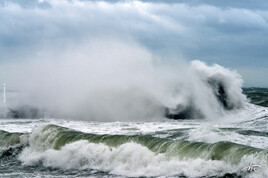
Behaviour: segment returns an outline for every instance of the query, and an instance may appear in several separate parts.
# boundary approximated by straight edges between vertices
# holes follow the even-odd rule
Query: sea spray
[[[189,115],[189,119],[201,117],[213,120],[225,114],[226,109],[238,109],[242,107],[246,99],[241,90],[242,84],[242,78],[234,71],[230,70],[218,65],[209,66],[200,61],[186,62],[182,59],[178,59],[175,64],[166,64],[157,56],[139,44],[129,41],[111,40],[107,39],[105,40],[94,40],[83,45],[75,47],[72,51],[68,51],[57,53],[50,51],[46,51],[46,54],[52,53],[53,55],[44,55],[37,59],[29,59],[27,63],[12,65],[10,64],[2,68],[7,74],[7,76],[17,76],[16,80],[10,77],[9,82],[12,89],[17,90],[20,94],[16,99],[9,103],[11,108],[24,108],[20,106],[26,105],[38,108],[41,112],[45,112],[48,116],[83,120],[108,121],[143,121],[162,120],[165,115],[166,108],[176,114],[185,109],[192,108]],[[36,114],[44,117],[44,113]],[[219,95],[220,90],[225,92]]]

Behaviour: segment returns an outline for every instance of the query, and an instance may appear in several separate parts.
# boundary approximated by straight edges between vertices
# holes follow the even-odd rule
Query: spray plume
[[[15,108],[25,105],[31,105],[43,110],[51,117],[62,117],[82,119],[107,121],[122,120],[146,120],[163,119],[167,107],[173,112],[177,113],[186,108],[193,108],[207,118],[213,118],[219,115],[224,114],[225,110],[217,97],[219,90],[219,86],[223,87],[226,95],[227,108],[241,108],[246,98],[241,94],[242,78],[235,72],[217,65],[209,66],[200,61],[194,61],[189,64],[183,60],[172,67],[165,65],[153,54],[146,49],[133,42],[123,42],[119,40],[97,40],[81,46],[75,47],[71,50],[61,50],[60,52],[53,50],[46,50],[39,54],[40,59],[28,59],[27,62],[1,66],[1,70],[4,74],[12,88],[19,93],[16,98],[10,101],[10,107]]]

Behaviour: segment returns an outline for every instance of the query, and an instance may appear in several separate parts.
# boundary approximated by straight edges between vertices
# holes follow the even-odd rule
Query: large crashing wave
[[[243,81],[240,75],[236,72],[225,68],[221,66],[216,64],[212,66],[208,66],[204,63],[200,61],[192,61],[190,69],[191,74],[185,77],[188,77],[189,82],[183,83],[177,86],[175,97],[178,97],[180,99],[175,108],[167,108],[166,113],[166,117],[175,119],[204,118],[210,118],[220,116],[225,113],[229,110],[238,109],[242,108],[246,101],[246,97],[242,93],[242,85]]]
[[[208,66],[204,63],[200,61],[192,61],[190,65],[180,60],[177,65],[169,66],[157,61],[157,57],[147,50],[137,44],[107,40],[93,42],[69,51],[63,51],[59,54],[52,53],[53,59],[47,58],[47,56],[40,57],[40,60],[33,59],[23,65],[21,64],[5,66],[0,69],[5,70],[6,76],[10,78],[9,83],[14,86],[13,90],[17,90],[23,95],[17,97],[12,101],[7,98],[9,111],[6,115],[10,117],[25,118],[29,117],[38,118],[45,115],[49,117],[72,118],[89,120],[108,121],[130,121],[159,120],[165,117],[178,119],[193,118],[216,118],[223,115],[229,110],[242,108],[246,98],[242,93],[242,79],[236,72],[217,65]],[[43,54],[51,53],[46,51]],[[16,79],[11,77],[16,75]],[[9,71],[17,71],[13,73]]]
[[[204,176],[223,175],[227,173],[244,174],[239,170],[246,166],[249,160],[264,166],[260,171],[253,175],[267,175],[267,150],[255,148],[230,142],[219,142],[211,144],[200,142],[193,142],[182,140],[176,140],[165,138],[159,138],[148,135],[101,135],[85,133],[53,125],[48,125],[37,129],[31,134],[0,132],[1,141],[0,144],[0,157],[7,157],[16,154],[18,159],[26,166],[41,166],[64,169],[79,169],[77,170],[91,169],[108,172],[110,174],[133,176],[168,176],[182,175],[191,177]]]
[[[124,90],[111,88],[111,90],[119,90],[115,92],[107,91],[105,88],[100,97],[99,93],[91,98],[84,98],[85,101],[81,100],[84,104],[80,108],[88,108],[91,113],[86,113],[84,114],[95,115],[98,121],[98,117],[103,118],[102,114],[112,112],[111,118],[115,112],[119,112],[115,116],[121,115],[126,119],[132,117],[132,119],[136,117],[142,118],[146,116],[151,117],[158,117],[161,115],[173,119],[184,119],[207,118],[215,118],[223,115],[230,110],[242,108],[247,99],[242,93],[241,87],[243,82],[240,75],[234,71],[225,68],[219,65],[208,66],[204,63],[200,61],[192,61],[190,66],[179,78],[183,77],[184,79],[179,79],[172,84],[172,88],[167,88],[171,86],[166,86],[167,90],[159,95],[159,90],[153,90],[139,86],[130,86],[131,89]],[[49,108],[41,109],[28,105],[17,105],[14,107],[7,108],[4,117],[13,118],[40,118],[44,116],[44,111],[49,112]],[[87,99],[91,99],[96,100],[96,104],[101,103],[103,111],[99,112],[97,107],[91,103],[88,104]],[[109,110],[108,112],[103,96],[105,96],[111,100],[117,100],[117,103],[110,103]],[[79,116],[83,115],[83,111],[77,110]],[[57,114],[51,112],[52,116]],[[171,81],[167,78],[168,83]],[[167,85],[164,81],[163,85]]]

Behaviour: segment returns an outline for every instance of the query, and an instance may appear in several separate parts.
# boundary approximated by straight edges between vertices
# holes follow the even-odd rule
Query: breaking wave
[[[54,125],[48,125],[37,129],[30,134],[1,132],[1,147],[6,147],[2,151],[2,156],[9,155],[17,147],[18,157],[24,166],[32,166],[41,165],[48,167],[67,169],[94,169],[116,175],[139,176],[183,175],[192,177],[197,176],[203,176],[224,175],[228,173],[233,174],[242,175],[241,168],[247,166],[249,162],[253,162],[262,165],[261,171],[257,171],[253,176],[260,175],[263,177],[267,176],[268,154],[267,150],[234,143],[221,141],[222,142],[211,143],[197,142],[164,138],[159,138],[149,135],[101,135],[85,133]]]
[[[151,59],[141,59],[138,65],[145,65],[144,69],[138,69],[147,72],[138,76],[133,76],[133,74],[126,79],[127,75],[122,80],[121,78],[124,74],[117,74],[116,83],[110,82],[105,82],[105,85],[99,83],[95,84],[85,80],[86,85],[80,87],[84,89],[80,93],[78,88],[70,89],[65,97],[65,91],[53,92],[60,95],[56,97],[47,96],[46,101],[50,101],[48,105],[44,104],[40,105],[44,100],[42,97],[48,95],[41,92],[43,89],[35,96],[36,100],[41,97],[40,101],[36,103],[33,108],[31,104],[25,105],[16,104],[7,108],[5,117],[14,118],[41,118],[46,116],[84,119],[89,120],[104,120],[108,121],[119,120],[145,120],[162,119],[164,116],[172,119],[194,119],[198,118],[214,119],[224,115],[232,110],[241,109],[247,101],[246,97],[242,92],[241,86],[243,82],[240,75],[234,71],[225,68],[219,65],[215,65],[209,66],[200,61],[192,61],[190,66],[188,66],[184,69],[177,69],[183,71],[177,72],[164,70],[151,64]],[[68,100],[64,103],[59,103],[55,106],[51,107],[51,103],[55,103],[54,98],[58,98],[57,103],[64,97],[63,101]],[[80,94],[76,97],[71,95],[72,91]],[[86,61],[82,60],[85,66],[92,67]],[[134,64],[136,59],[131,59]],[[63,86],[70,86],[68,84]],[[150,71],[149,75],[147,70]]]
[[[229,110],[237,109],[241,109],[247,101],[246,96],[242,92],[242,85],[243,81],[240,75],[236,72],[225,68],[221,66],[216,64],[212,66],[208,66],[204,63],[200,61],[192,61],[190,69],[190,77],[188,82],[177,86],[177,89],[175,94],[175,98],[177,97],[178,101],[175,108],[168,108],[166,114],[168,118],[180,119],[191,118],[205,118],[214,119],[225,114]]]

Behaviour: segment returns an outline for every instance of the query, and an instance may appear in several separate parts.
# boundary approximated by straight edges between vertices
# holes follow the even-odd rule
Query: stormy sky
[[[113,0],[109,1],[65,0],[0,0],[0,66],[25,63],[29,60],[37,60],[45,55],[51,56],[84,44],[97,39],[117,39],[125,41],[133,41],[161,58],[162,63],[171,64],[182,58],[187,61],[200,60],[210,64],[216,63],[235,70],[243,76],[245,87],[268,87],[268,7],[268,2],[264,0],[242,0],[238,1],[228,0],[167,0],[119,1]],[[5,81],[8,77],[1,73],[0,80]]]

